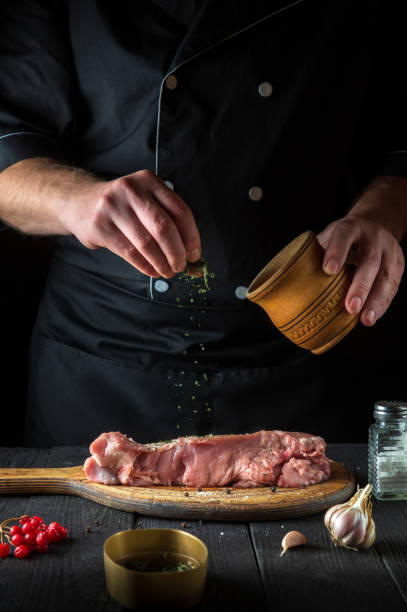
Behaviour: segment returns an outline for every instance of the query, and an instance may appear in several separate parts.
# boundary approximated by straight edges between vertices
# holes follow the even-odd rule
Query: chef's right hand
[[[150,170],[142,170],[111,181],[96,181],[81,188],[80,192],[73,193],[69,205],[65,207],[62,220],[65,226],[82,244],[91,249],[106,248],[124,259],[145,274],[151,276],[169,278],[185,269],[187,261],[197,261],[201,255],[201,247],[200,236],[192,212],[182,199]]]

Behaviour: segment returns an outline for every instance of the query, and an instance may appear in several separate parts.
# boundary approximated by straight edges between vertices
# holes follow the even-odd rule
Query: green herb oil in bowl
[[[148,550],[146,551],[137,551],[137,553],[123,558],[117,561],[121,565],[131,570],[139,572],[182,572],[197,568],[200,564],[197,560],[184,554],[167,551],[154,551]]]

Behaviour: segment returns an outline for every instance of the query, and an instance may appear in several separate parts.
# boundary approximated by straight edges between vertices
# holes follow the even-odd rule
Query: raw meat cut
[[[277,485],[283,487],[301,487],[327,480],[330,476],[330,463],[325,454],[325,442],[321,437],[299,432],[289,432],[277,430],[269,431],[262,430],[251,434],[195,436],[181,437],[171,441],[146,444],[138,443],[119,432],[102,433],[90,446],[91,456],[85,462],[84,467],[87,478],[91,481],[109,485],[151,486],[156,485],[182,485],[194,487],[216,487],[221,486],[248,487]]]

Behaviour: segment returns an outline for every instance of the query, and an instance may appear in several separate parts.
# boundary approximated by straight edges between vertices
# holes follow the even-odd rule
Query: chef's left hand
[[[354,276],[345,300],[345,307],[349,313],[361,313],[360,319],[363,325],[372,326],[386,311],[397,292],[403,274],[405,262],[399,242],[407,231],[407,181],[403,179],[383,179],[383,183],[375,183],[365,192],[346,216],[329,224],[317,237],[320,243],[325,249],[323,264],[324,271],[329,274],[336,274],[345,263],[355,264]]]

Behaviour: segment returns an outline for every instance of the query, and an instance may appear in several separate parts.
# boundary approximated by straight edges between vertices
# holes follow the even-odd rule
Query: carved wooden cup
[[[343,338],[358,323],[359,314],[350,314],[345,310],[344,301],[353,276],[352,266],[344,266],[337,275],[329,275],[323,272],[322,265],[324,251],[313,232],[307,231],[300,235],[291,242],[270,261],[253,280],[248,289],[247,298],[261,306],[266,312],[274,324],[284,335],[301,348],[308,349],[317,354],[327,351]]]

